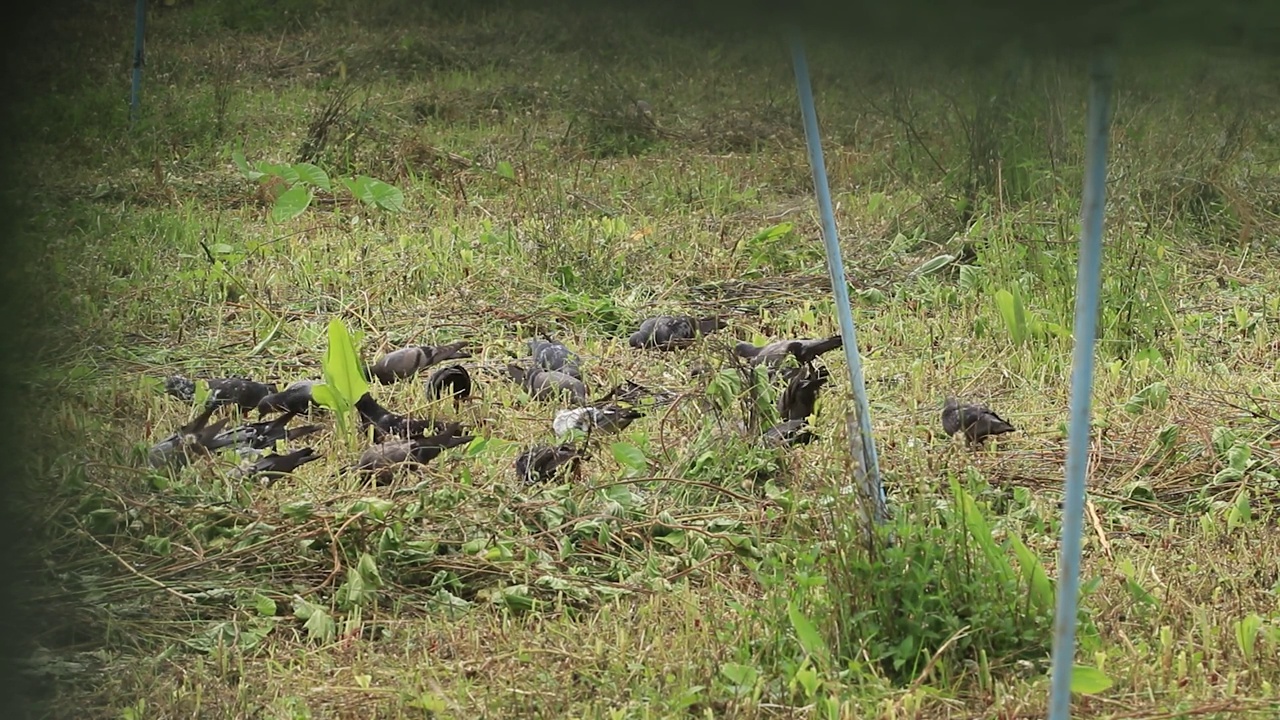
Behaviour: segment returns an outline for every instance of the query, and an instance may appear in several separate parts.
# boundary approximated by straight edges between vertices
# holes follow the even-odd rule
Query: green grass
[[[726,351],[731,341],[824,336],[837,330],[786,46],[682,32],[580,10],[569,17],[494,3],[449,7],[199,1],[151,10],[142,120],[127,129],[129,11],[103,5],[70,22],[99,28],[50,60],[18,114],[34,130],[21,148],[24,236],[40,241],[36,260],[19,272],[44,289],[31,323],[46,347],[30,364],[31,385],[50,398],[26,497],[38,553],[33,694],[49,717],[155,718],[200,717],[1041,717],[1046,710],[1050,612],[1024,579],[1039,569],[1055,582],[1071,354],[1085,91],[1083,68],[1039,60],[1022,71],[912,65],[881,49],[809,48],[895,540],[870,551],[857,532],[845,419],[853,400],[838,352],[814,422],[821,440],[787,453],[763,450],[738,428],[744,416]],[[1280,546],[1275,531],[1280,462],[1270,423],[1231,405],[1276,412],[1280,142],[1273,85],[1246,59],[1184,55],[1173,62],[1121,62],[1108,203],[1078,663],[1102,669],[1113,686],[1073,701],[1076,718],[1268,717],[1280,707]],[[163,375],[247,375],[284,382],[318,376],[331,318],[345,321],[366,360],[401,344],[471,339],[480,398],[457,413],[484,438],[385,488],[367,488],[338,470],[358,457],[361,444],[328,428],[311,444],[326,456],[268,489],[228,479],[229,459],[161,477],[139,468],[139,453],[192,414],[158,387]],[[579,482],[522,487],[510,466],[523,444],[548,440],[555,404],[532,402],[498,372],[531,334],[550,330],[581,353],[593,397],[626,378],[682,394],[595,451]],[[272,222],[270,198],[231,161],[296,163],[302,150],[332,177],[374,176],[403,190],[405,211],[393,214],[324,191],[294,220]],[[625,340],[643,316],[665,311],[728,313],[731,326],[683,354],[637,353]],[[968,452],[938,432],[945,394],[987,401],[1020,429],[988,451]],[[419,381],[374,388],[382,403],[403,412],[428,410]],[[1018,296],[1032,321],[1012,330],[996,298]],[[915,273],[930,260],[968,248],[973,260]],[[719,379],[689,372],[695,361],[726,371]],[[651,104],[655,126],[633,114],[634,100]]]

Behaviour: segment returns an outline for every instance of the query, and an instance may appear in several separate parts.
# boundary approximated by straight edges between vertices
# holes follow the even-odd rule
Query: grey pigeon
[[[208,402],[215,405],[236,405],[245,410],[253,410],[264,397],[279,390],[275,384],[261,383],[245,377],[228,377],[205,380],[210,391]],[[177,398],[187,402],[194,401],[196,382],[181,375],[172,375],[164,379],[165,392]]]
[[[769,428],[762,434],[762,438],[767,444],[780,447],[811,443],[817,438],[808,428],[807,420],[802,418],[783,421]]]
[[[556,446],[536,445],[525,450],[516,460],[514,465],[517,476],[526,483],[530,484],[546,482],[559,476],[564,472],[575,473],[583,460],[588,459],[588,455],[571,443],[564,443]]]
[[[828,381],[829,373],[825,368],[815,368],[810,365],[805,365],[789,380],[788,384],[778,399],[777,406],[781,417],[784,421],[804,419],[813,414],[818,394],[823,385]]]
[[[293,440],[323,429],[318,425],[308,425],[287,429],[288,423],[299,414],[295,412],[287,412],[268,421],[251,422],[221,432],[209,442],[210,449],[219,449],[230,447],[237,449],[255,449],[260,450],[272,447],[279,440]]]
[[[433,373],[428,380],[426,386],[426,395],[429,400],[434,400],[444,397],[453,397],[455,405],[460,401],[471,397],[473,385],[472,379],[468,371],[460,365],[452,365],[441,368]]]
[[[282,391],[270,394],[261,399],[256,407],[260,416],[273,412],[289,412],[299,414],[307,413],[312,407],[318,407],[313,399],[311,390],[313,386],[321,383],[315,380],[300,380],[291,384]]]
[[[404,465],[424,465],[448,449],[472,442],[475,437],[461,434],[461,426],[455,423],[447,425],[442,431],[430,436],[421,436],[405,439],[394,439],[368,447],[353,467],[359,474],[372,475],[381,483],[390,479],[396,467]]]
[[[367,391],[354,405],[360,415],[363,429],[373,428],[374,442],[382,442],[388,435],[406,439],[427,434],[432,434],[444,431],[448,427],[445,423],[432,419],[413,419],[393,412],[379,404]]]
[[[1013,426],[984,405],[961,403],[954,397],[948,396],[945,401],[941,416],[944,431],[950,436],[961,430],[970,445],[983,443],[986,438],[1015,431]]]
[[[580,359],[578,355],[563,344],[554,340],[549,336],[544,340],[535,338],[528,341],[529,350],[534,365],[545,370],[562,372],[581,381]]]
[[[631,335],[628,342],[633,348],[654,348],[665,351],[688,347],[699,336],[709,334],[725,327],[726,322],[717,317],[708,317],[697,319],[687,316],[657,316],[644,320],[637,331]]]
[[[291,473],[304,464],[317,460],[322,457],[313,448],[307,447],[284,454],[271,453],[254,462],[238,469],[238,475],[246,479],[264,475],[263,485],[270,485],[282,476]]]
[[[759,347],[747,342],[737,342],[734,351],[738,356],[751,360],[752,365],[764,363],[772,367],[778,366],[790,356],[796,358],[800,364],[811,364],[817,357],[842,345],[842,336],[838,334],[821,340],[808,339],[776,341]]]
[[[558,371],[550,371],[537,367],[527,367],[519,364],[509,363],[507,369],[509,376],[529,392],[534,399],[541,400],[568,393],[578,404],[587,404],[587,389],[583,381]]]
[[[227,421],[226,417],[212,425],[208,424],[213,412],[217,409],[217,405],[206,405],[202,412],[170,436],[152,446],[148,453],[148,463],[155,468],[167,467],[177,469],[187,465],[194,454],[208,455],[210,451],[209,444],[221,432]]]
[[[448,344],[436,346],[411,346],[392,351],[379,358],[369,369],[371,376],[379,382],[385,384],[408,378],[427,368],[448,360],[470,358],[471,354],[464,349],[468,341],[458,341]]]

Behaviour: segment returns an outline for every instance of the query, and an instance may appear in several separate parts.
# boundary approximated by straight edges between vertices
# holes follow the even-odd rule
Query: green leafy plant
[[[312,203],[317,189],[334,193],[334,183],[326,172],[314,164],[305,162],[276,164],[261,161],[251,166],[241,151],[237,150],[232,153],[232,158],[242,174],[248,179],[269,186],[273,185],[286,188],[275,196],[271,217],[275,223],[285,222],[302,214]],[[404,210],[404,194],[400,189],[386,182],[364,175],[348,178],[338,178],[338,182],[361,202],[388,212],[399,212]]]
[[[312,388],[312,395],[315,402],[334,411],[340,430],[346,434],[348,419],[355,404],[368,390],[369,386],[350,335],[340,319],[332,318],[328,327],[328,346],[322,361],[324,384],[317,385]]]

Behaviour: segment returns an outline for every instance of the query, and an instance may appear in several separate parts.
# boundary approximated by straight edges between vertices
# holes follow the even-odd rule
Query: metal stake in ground
[[[1073,366],[1068,446],[1066,458],[1061,549],[1057,590],[1051,675],[1052,681],[1049,720],[1067,720],[1070,716],[1070,688],[1073,666],[1082,529],[1085,501],[1097,312],[1099,303],[1100,271],[1111,94],[1114,66],[1111,47],[1099,49],[1092,63],[1088,113],[1086,161],[1076,295]]]
[[[869,409],[839,242],[821,144],[815,106],[803,44],[799,34],[793,31],[791,41],[793,62],[818,204],[822,223],[827,262],[842,336],[842,341],[857,406],[858,425],[861,437],[861,454],[857,449],[858,442],[851,443],[858,462],[865,470],[856,480],[861,488],[863,498],[872,505],[870,516],[876,524],[886,521],[887,512],[871,425]]]

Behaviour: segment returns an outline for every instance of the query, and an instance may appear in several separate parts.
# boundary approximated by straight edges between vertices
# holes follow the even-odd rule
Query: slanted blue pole
[[[841,253],[825,166],[815,106],[803,44],[798,32],[793,32],[791,41],[794,68],[822,226],[827,260],[843,341],[843,346],[858,410],[862,452],[861,463],[866,472],[857,481],[864,483],[863,496],[873,503],[871,515],[875,523],[883,523],[887,517],[887,512],[871,425],[869,409]]]
[[[140,105],[140,92],[144,59],[146,4],[146,0],[136,0],[136,11],[135,44],[132,74],[132,82],[130,106],[130,126],[136,121]]]
[[[1090,419],[1097,317],[1099,303],[1100,273],[1113,62],[1109,48],[1103,48],[1094,58],[1091,69],[1082,211],[1082,226],[1078,263],[1074,331],[1075,339],[1070,407],[1069,437],[1065,471],[1065,491],[1051,671],[1052,683],[1049,720],[1068,720],[1070,716],[1070,684],[1073,665],[1083,520],[1086,492],[1086,475],[1090,437]]]

